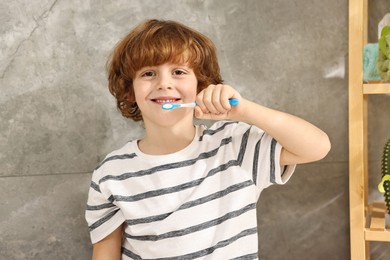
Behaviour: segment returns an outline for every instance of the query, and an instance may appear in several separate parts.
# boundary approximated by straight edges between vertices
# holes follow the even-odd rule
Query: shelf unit
[[[390,85],[389,83],[383,84],[385,83],[369,83],[367,84],[362,84],[363,86],[363,94],[390,94]]]
[[[368,96],[372,94],[390,94],[390,83],[363,83],[363,48],[367,41],[368,11],[368,0],[349,0],[349,87],[349,172],[350,234],[351,260],[370,259],[370,241],[377,241],[390,242],[390,230],[385,228],[385,218],[386,210],[383,202],[375,202],[369,205],[368,202],[368,116]]]

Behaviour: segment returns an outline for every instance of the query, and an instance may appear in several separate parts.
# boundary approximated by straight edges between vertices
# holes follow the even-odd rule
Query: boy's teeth
[[[172,103],[176,101],[177,100],[156,100],[157,103]]]

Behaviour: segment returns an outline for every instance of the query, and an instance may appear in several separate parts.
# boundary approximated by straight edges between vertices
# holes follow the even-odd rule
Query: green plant
[[[386,39],[387,36],[390,32],[390,26],[384,26],[381,32],[381,36],[378,41],[380,51],[388,58],[390,58],[389,54],[388,45]]]
[[[380,40],[379,38],[378,43],[379,48],[378,52],[377,69],[379,73],[381,78],[385,81],[390,81],[390,26],[386,26],[382,28]]]

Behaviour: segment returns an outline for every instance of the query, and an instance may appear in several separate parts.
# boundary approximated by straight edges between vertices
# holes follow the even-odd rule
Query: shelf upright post
[[[365,240],[366,213],[368,192],[367,137],[367,95],[363,95],[363,49],[364,45],[367,40],[367,0],[349,0],[349,53],[348,57],[349,67],[349,80],[348,84],[349,96],[349,184],[350,223],[350,241],[351,259],[356,260],[365,259],[369,259],[369,242]]]

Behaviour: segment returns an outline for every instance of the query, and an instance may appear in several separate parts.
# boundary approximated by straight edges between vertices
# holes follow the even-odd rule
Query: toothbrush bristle
[[[173,104],[171,103],[164,103],[163,105],[162,103],[162,108],[166,110],[171,110],[173,108]]]

